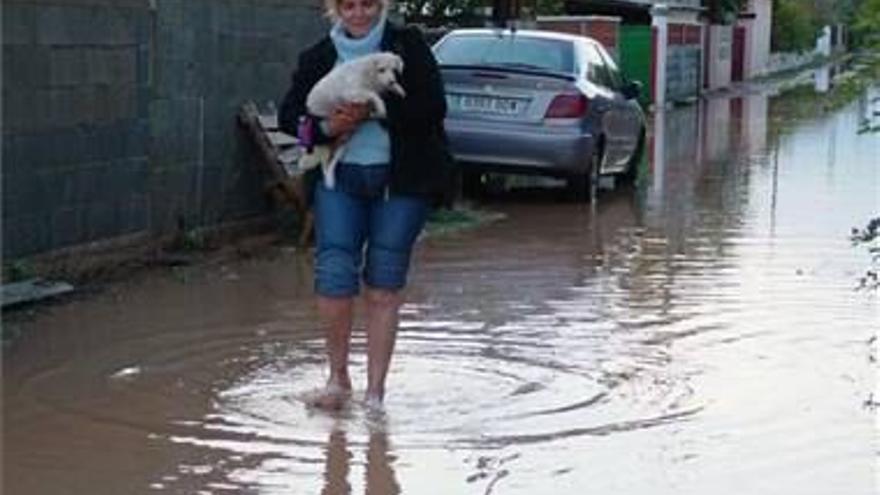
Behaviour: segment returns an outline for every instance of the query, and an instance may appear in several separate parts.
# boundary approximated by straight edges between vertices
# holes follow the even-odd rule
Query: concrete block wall
[[[35,2],[3,2],[3,244],[5,257],[26,254],[144,229],[148,225],[147,194],[149,125],[147,115],[149,92],[147,77],[148,17],[142,1],[122,0],[115,2],[68,2],[42,5]]]
[[[265,214],[268,208],[246,143],[241,143],[234,118],[240,104],[250,99],[262,102],[281,99],[299,51],[326,32],[318,0],[3,0],[3,56],[2,239],[4,260],[139,233],[161,236],[177,229],[215,225]]]

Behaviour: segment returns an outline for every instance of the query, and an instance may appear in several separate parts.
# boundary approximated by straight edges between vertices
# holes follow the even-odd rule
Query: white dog
[[[396,74],[403,70],[403,61],[399,56],[389,52],[384,52],[361,57],[338,65],[320,80],[316,84],[307,96],[306,106],[310,114],[327,119],[342,103],[371,103],[371,117],[382,118],[387,114],[386,106],[380,96],[383,92],[393,92],[405,98],[405,92],[396,79]],[[332,189],[335,185],[334,168],[346,149],[343,143],[334,147],[329,145],[315,146],[311,153],[303,154],[298,165],[305,170],[321,165],[323,169],[326,187]]]

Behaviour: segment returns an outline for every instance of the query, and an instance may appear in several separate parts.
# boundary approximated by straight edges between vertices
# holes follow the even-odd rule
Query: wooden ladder
[[[265,187],[266,191],[277,205],[290,205],[295,209],[301,220],[301,229],[298,241],[303,247],[308,244],[313,232],[313,215],[308,205],[302,171],[297,167],[302,151],[297,139],[279,130],[277,118],[277,114],[274,110],[261,112],[254,102],[246,102],[240,109],[238,117],[239,123],[254,143],[258,154],[258,160],[267,175]]]

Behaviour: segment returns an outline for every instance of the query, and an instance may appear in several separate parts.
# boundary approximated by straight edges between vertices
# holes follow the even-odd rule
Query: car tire
[[[600,145],[596,152],[594,152],[590,162],[590,168],[586,174],[576,174],[569,177],[567,181],[569,190],[573,193],[574,198],[579,201],[594,201],[597,199],[600,179],[600,166],[604,157],[604,148]]]
[[[485,196],[486,190],[482,180],[483,173],[479,171],[461,171],[461,182],[462,192],[465,197],[470,197],[477,198]]]
[[[638,176],[639,167],[645,150],[646,131],[643,127],[640,132],[635,150],[627,165],[627,169],[621,176],[622,182],[629,184],[635,183]]]

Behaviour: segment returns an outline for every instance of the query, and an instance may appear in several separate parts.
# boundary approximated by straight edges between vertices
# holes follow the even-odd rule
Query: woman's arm
[[[358,125],[369,117],[369,105],[356,103],[344,104],[325,119],[309,114],[306,103],[310,91],[323,75],[313,56],[307,51],[300,55],[297,67],[292,76],[292,83],[282,103],[278,117],[280,130],[291,135],[304,139],[300,134],[304,131],[300,125],[301,118],[306,117],[305,125],[310,138],[309,145],[324,144],[336,138],[344,138],[351,134]]]
[[[307,53],[301,53],[298,59],[297,67],[294,71],[291,80],[291,84],[285,95],[279,110],[278,117],[279,130],[296,137],[299,118],[306,114],[306,107],[305,102],[312,85],[308,82],[304,68],[308,67]]]
[[[319,62],[311,50],[307,50],[299,56],[296,70],[293,72],[291,84],[282,102],[278,115],[279,130],[288,134],[299,137],[300,129],[300,120],[305,117],[305,124],[309,130],[312,145],[317,144],[325,144],[333,139],[328,133],[325,125],[322,125],[322,119],[309,114],[306,105],[308,94],[320,78],[324,75],[320,69]]]

